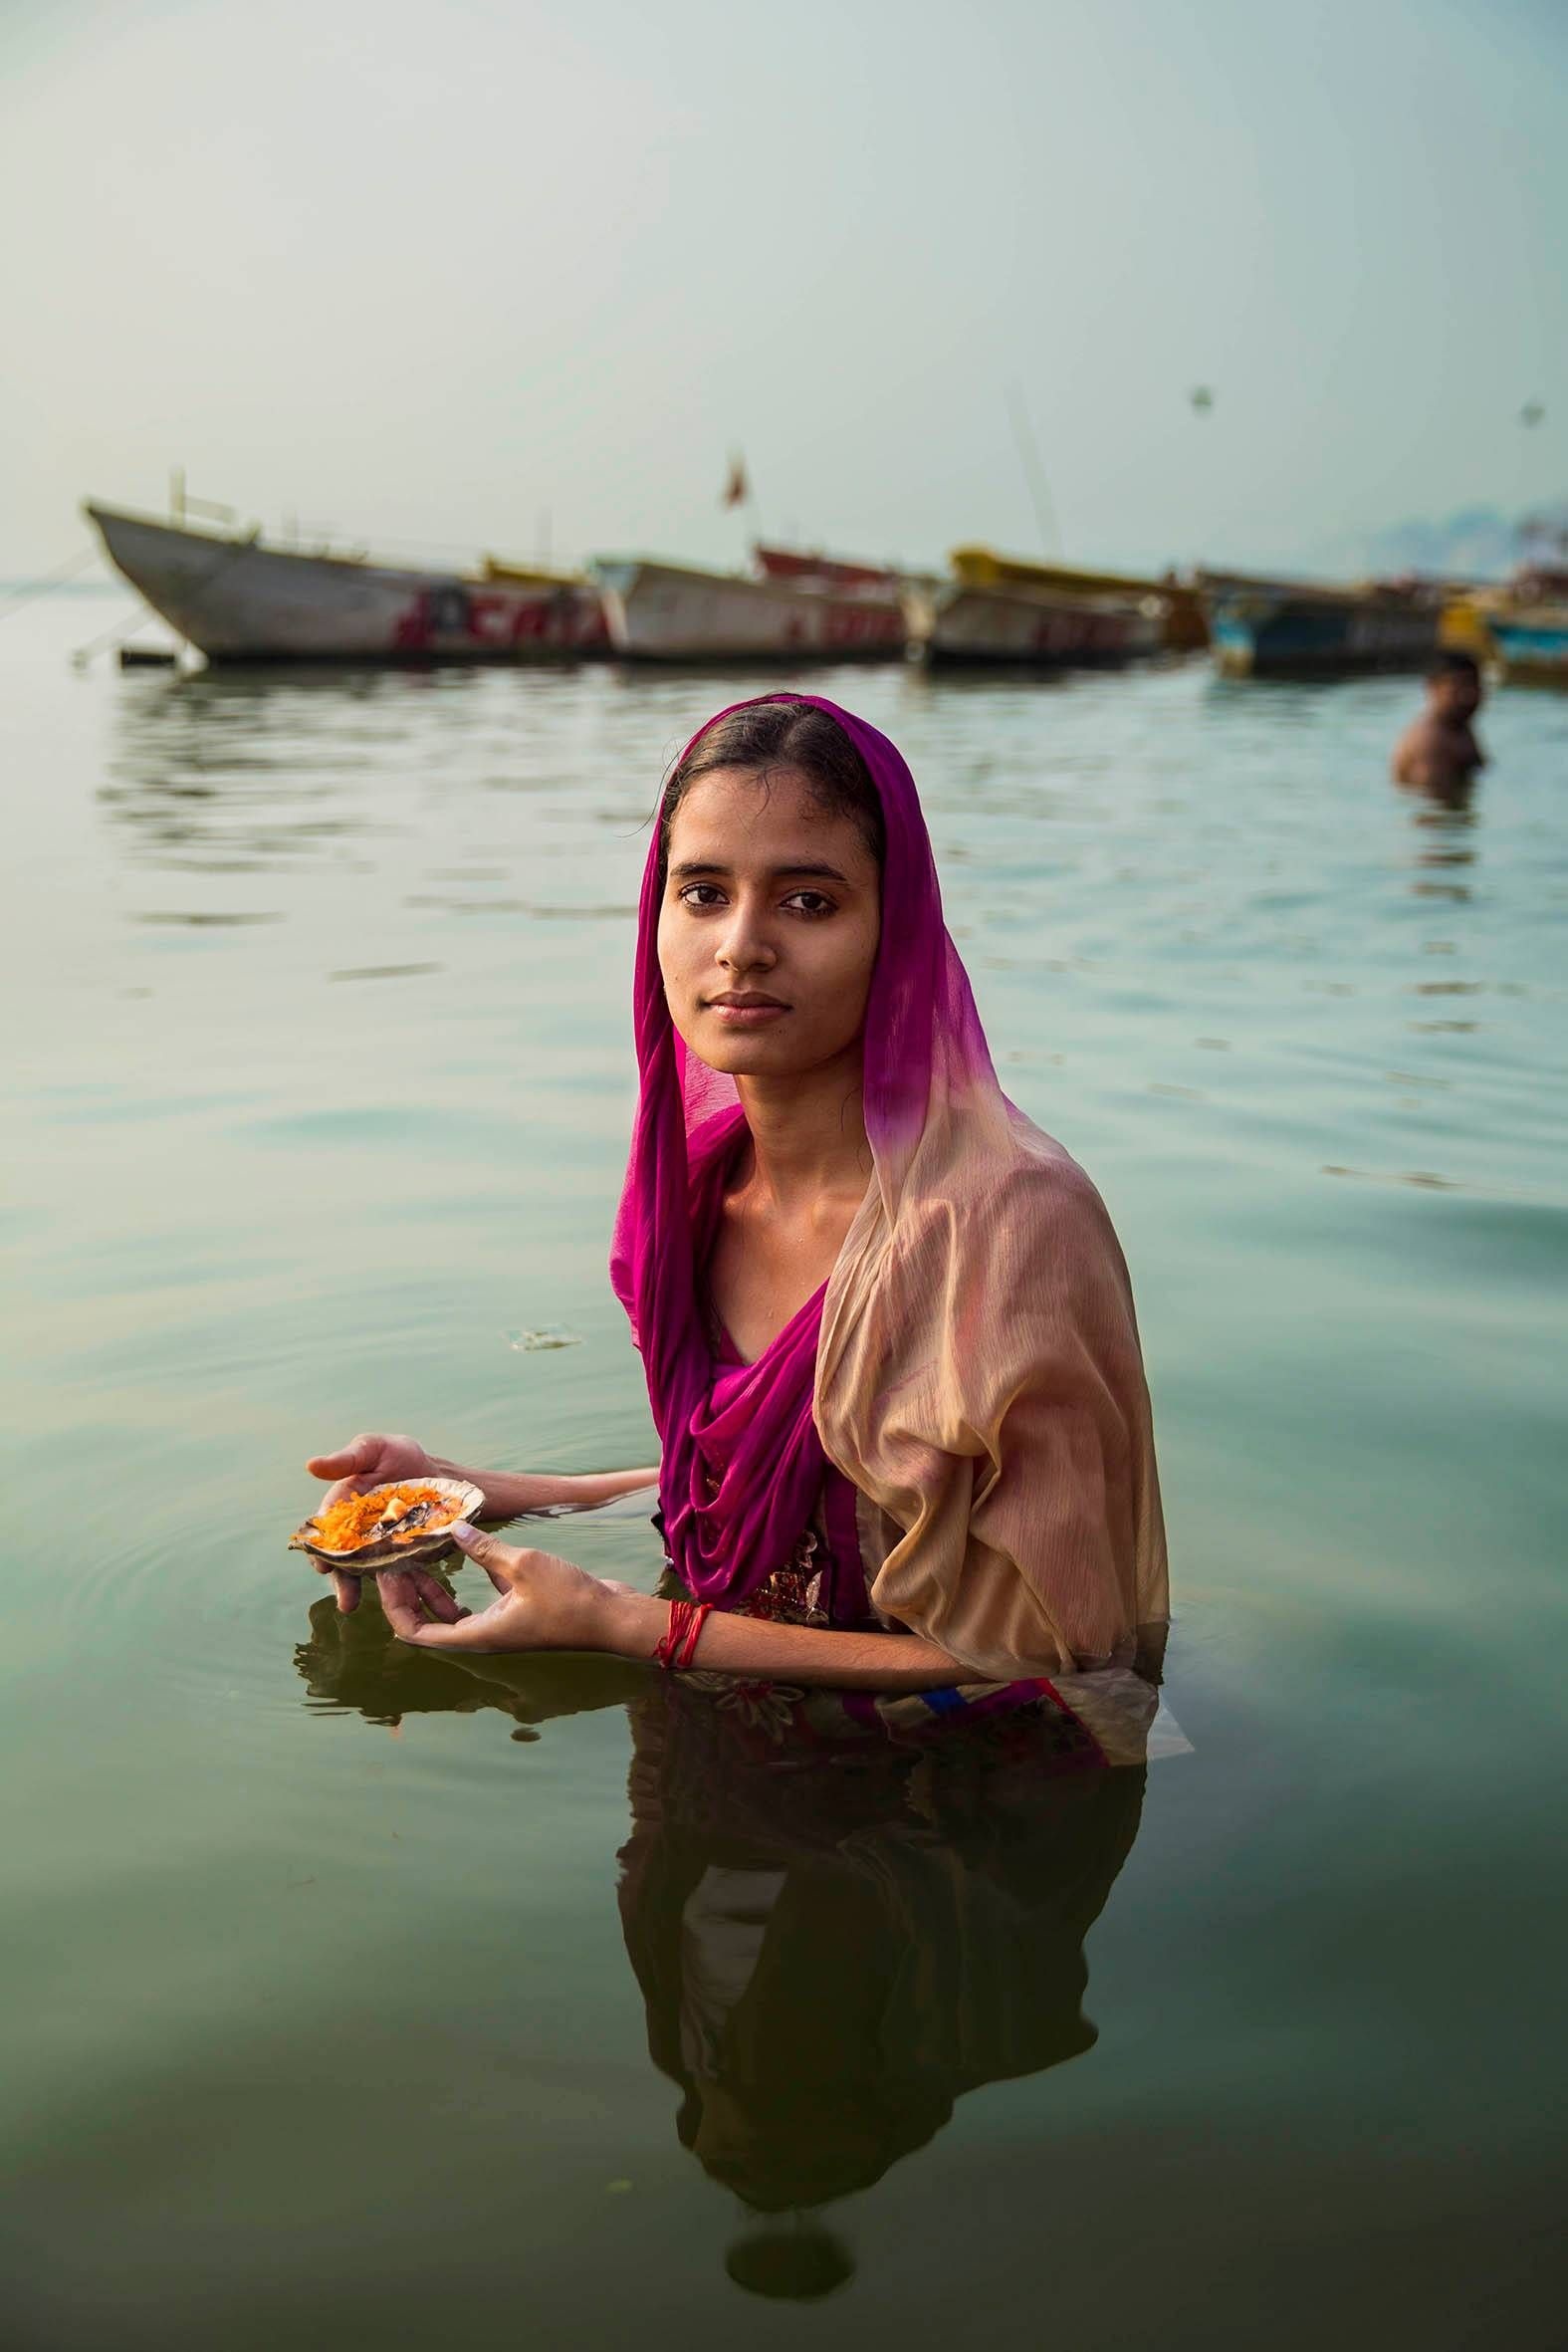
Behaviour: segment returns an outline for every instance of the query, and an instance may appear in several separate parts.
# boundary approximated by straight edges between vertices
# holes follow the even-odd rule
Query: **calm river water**
[[[695,721],[750,681],[572,673],[193,678],[67,666],[107,608],[62,597],[0,633],[0,731],[11,882],[5,931],[10,1570],[5,1586],[5,2336],[20,2352],[908,2344],[998,2337],[1098,2347],[1545,2346],[1560,2320],[1549,2055],[1561,2008],[1560,1746],[1568,1153],[1568,702],[1504,693],[1483,715],[1494,762],[1466,811],[1436,810],[1390,789],[1385,758],[1416,686],[1223,687],[1201,665],[1048,685],[836,673],[821,684],[893,733],[923,786],[956,930],[1008,1087],[1098,1178],[1132,1264],[1157,1409],[1178,1606],[1167,1693],[1194,1753],[1071,1786],[1001,1768],[751,1774],[632,1669],[574,1659],[454,1664],[392,1650],[373,1607],[344,1628],[284,1538],[315,1497],[302,1460],[362,1426],[404,1429],[471,1463],[590,1468],[647,1456],[647,1406],[603,1264],[631,1102],[627,1003],[634,892],[661,764]],[[647,1526],[625,1516],[558,1531],[587,1565],[652,1582]]]

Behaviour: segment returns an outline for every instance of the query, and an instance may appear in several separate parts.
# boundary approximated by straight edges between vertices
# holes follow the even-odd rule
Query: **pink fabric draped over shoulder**
[[[875,1606],[989,1680],[1069,1670],[1129,1658],[1139,1633],[1168,1620],[1168,1577],[1151,1415],[1128,1274],[1107,1214],[1088,1176],[1001,1093],[964,966],[946,930],[931,847],[910,771],[891,741],[865,722],[817,696],[771,696],[808,703],[837,721],[860,751],[881,800],[886,828],[881,940],[866,1015],[864,1112],[875,1174],[827,1284],[817,1334],[811,1412],[823,1452],[855,1487]],[[686,1055],[671,1025],[658,969],[659,847],[654,839],[643,881],[635,988],[640,1106],[612,1255],[612,1282],[632,1320],[666,1457],[712,1370],[697,1309],[693,1188],[741,1117],[733,1083]],[[741,1538],[771,1545],[772,1465],[760,1457],[736,1467],[759,1484],[757,1523]]]

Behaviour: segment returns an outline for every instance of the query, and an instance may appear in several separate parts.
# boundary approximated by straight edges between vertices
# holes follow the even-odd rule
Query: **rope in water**
[[[99,550],[96,545],[86,548],[39,580],[25,584],[0,600],[0,620],[8,617],[10,612],[50,592],[98,560]]]

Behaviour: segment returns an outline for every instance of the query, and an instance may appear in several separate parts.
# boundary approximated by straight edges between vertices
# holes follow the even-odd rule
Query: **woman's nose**
[[[717,960],[726,971],[741,973],[770,968],[777,960],[777,952],[757,911],[739,904],[717,947]]]

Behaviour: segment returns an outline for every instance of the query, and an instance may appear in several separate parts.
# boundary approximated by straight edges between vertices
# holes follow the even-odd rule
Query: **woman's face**
[[[686,1047],[711,1068],[738,1076],[801,1076],[843,1055],[860,1036],[880,930],[880,877],[875,858],[853,819],[824,812],[799,771],[782,766],[762,775],[739,769],[717,770],[691,785],[674,815],[658,936],[659,961],[671,1018]]]

